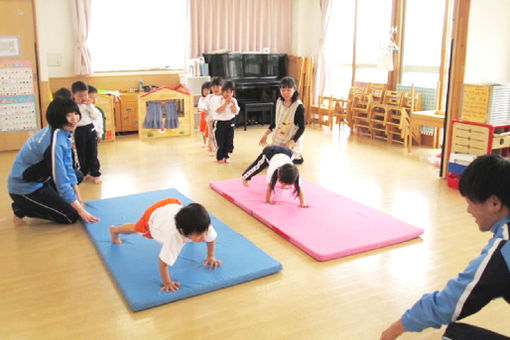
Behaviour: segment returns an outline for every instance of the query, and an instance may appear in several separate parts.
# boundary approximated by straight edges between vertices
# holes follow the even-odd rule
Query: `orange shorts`
[[[148,238],[152,238],[150,231],[149,225],[149,221],[150,217],[155,210],[163,206],[170,204],[178,204],[183,205],[178,199],[172,198],[168,198],[159,201],[154,204],[147,209],[139,220],[135,225],[135,231],[143,236]]]
[[[208,127],[207,122],[205,118],[206,116],[205,112],[201,112],[200,116],[200,120],[199,127],[200,132],[202,132],[205,137],[208,137]]]

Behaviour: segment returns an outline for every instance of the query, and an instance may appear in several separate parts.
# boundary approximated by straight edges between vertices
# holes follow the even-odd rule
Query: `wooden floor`
[[[479,232],[472,218],[466,212],[464,199],[438,176],[438,170],[429,160],[438,150],[414,148],[412,156],[405,153],[403,147],[351,136],[345,130],[332,132],[308,127],[305,133],[304,163],[299,167],[303,176],[343,195],[385,212],[426,230],[421,238],[394,246],[326,262],[316,261],[209,188],[208,181],[237,178],[261,150],[257,143],[265,128],[249,127],[248,131],[236,129],[234,153],[231,164],[218,165],[201,147],[201,138],[198,133],[191,137],[178,137],[151,142],[141,142],[135,135],[118,137],[115,143],[100,145],[100,159],[104,175],[102,186],[84,182],[79,188],[85,201],[174,187],[192,199],[205,205],[209,211],[283,264],[283,269],[280,273],[246,283],[136,313],[130,311],[81,224],[62,226],[33,220],[28,226],[14,227],[6,185],[0,187],[0,339],[167,339],[172,338],[205,339],[378,339],[381,331],[394,321],[423,294],[443,287],[447,280],[463,270],[470,260],[478,255],[490,236]],[[504,301],[494,301],[475,316],[465,320],[510,335],[510,310]],[[5,182],[16,152],[0,152],[0,181]],[[408,334],[401,339],[439,339],[443,330],[432,329],[419,334]]]

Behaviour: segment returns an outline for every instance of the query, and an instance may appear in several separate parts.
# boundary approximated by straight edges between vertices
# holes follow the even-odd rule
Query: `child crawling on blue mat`
[[[118,226],[109,226],[112,244],[122,244],[119,234],[125,234],[140,233],[143,237],[152,238],[163,245],[159,255],[159,270],[163,285],[161,290],[166,292],[171,291],[175,291],[179,289],[180,283],[171,280],[170,273],[168,267],[174,264],[185,243],[190,242],[201,242],[205,241],[207,244],[207,257],[203,264],[211,269],[215,269],[223,263],[214,257],[215,245],[215,241],[217,234],[210,222],[210,218],[205,208],[196,202],[183,207],[182,203],[177,199],[173,198],[169,198],[160,201],[149,207],[137,223],[128,223]]]
[[[271,199],[271,196],[277,183],[279,183],[283,189],[288,189],[294,185],[294,194],[298,197],[302,208],[310,207],[305,202],[303,191],[300,187],[299,172],[297,168],[292,162],[293,156],[292,150],[284,146],[278,145],[265,146],[262,152],[252,164],[246,169],[242,175],[243,185],[248,186],[250,179],[267,167],[267,186],[265,198],[265,202],[269,204],[275,204]]]

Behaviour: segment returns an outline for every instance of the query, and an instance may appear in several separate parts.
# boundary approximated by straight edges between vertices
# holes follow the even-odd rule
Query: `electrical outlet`
[[[49,66],[58,67],[62,65],[62,54],[58,53],[48,53],[47,56],[47,65]]]

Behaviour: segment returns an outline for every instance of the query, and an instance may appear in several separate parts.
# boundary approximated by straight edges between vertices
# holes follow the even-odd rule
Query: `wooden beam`
[[[435,110],[443,111],[445,107],[446,103],[446,94],[448,82],[448,77],[450,54],[451,30],[451,26],[452,14],[451,7],[454,0],[445,0],[445,7],[443,29],[443,33],[441,55],[441,62],[439,72],[439,79],[438,86],[436,90],[437,96],[436,101],[436,105]]]
[[[357,27],[358,7],[358,0],[355,0],[354,21],[353,42],[353,51],[352,68],[351,87],[354,86],[355,81],[356,69],[356,54],[357,34]]]
[[[393,71],[388,72],[387,88],[391,90],[395,90],[400,78],[400,74],[402,50],[403,35],[404,29],[403,20],[404,4],[404,0],[392,0],[392,10],[391,27],[396,27],[397,30],[394,37],[394,41],[400,49],[398,52],[393,54],[393,61],[394,67]]]
[[[452,50],[450,68],[450,74],[448,90],[448,99],[446,109],[446,121],[441,172],[442,177],[446,176],[448,166],[450,145],[450,137],[451,120],[461,118],[461,110],[462,92],[464,79],[468,29],[470,5],[470,0],[455,0],[454,3],[452,24]]]

